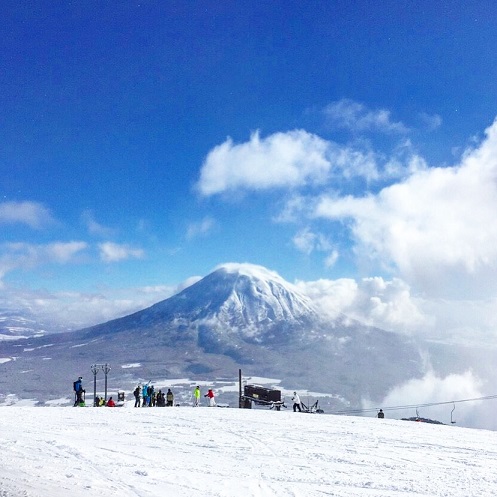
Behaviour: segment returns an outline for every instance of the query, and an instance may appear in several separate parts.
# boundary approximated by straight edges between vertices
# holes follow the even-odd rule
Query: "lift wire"
[[[438,402],[419,404],[404,405],[387,407],[382,407],[383,411],[405,410],[410,409],[414,409],[437,406],[451,404],[467,402],[481,401],[488,400],[497,399],[497,394],[483,397],[450,401]],[[372,412],[377,412],[379,408],[363,408],[359,409],[345,409],[341,410],[331,411],[331,414],[345,414],[358,414]]]

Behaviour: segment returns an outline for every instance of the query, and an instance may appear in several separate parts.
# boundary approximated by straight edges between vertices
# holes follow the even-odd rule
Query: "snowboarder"
[[[380,409],[377,415],[378,418],[384,418],[384,413],[382,409]]]
[[[111,396],[107,402],[106,406],[109,407],[116,407],[116,406],[115,402],[114,402],[112,397]]]
[[[172,392],[170,388],[169,388],[166,394],[166,402],[167,400],[166,406],[173,406],[173,401],[174,397]]]
[[[140,386],[138,385],[135,389],[133,393],[135,398],[135,403],[134,407],[140,407]]]
[[[213,407],[216,406],[215,399],[215,395],[212,389],[209,389],[207,393],[203,396],[206,397],[209,399],[209,407]]]
[[[84,405],[84,402],[83,395],[85,391],[82,386],[82,377],[79,377],[78,380],[73,383],[73,387],[75,394],[75,401],[74,406],[79,406]]]
[[[194,397],[194,407],[198,407],[199,405],[201,393],[200,391],[200,387],[198,386],[195,387],[193,395]]]
[[[296,391],[294,391],[293,394],[292,401],[294,402],[293,405],[293,411],[296,412],[297,408],[299,412],[303,412],[301,410],[301,403],[300,398]]]

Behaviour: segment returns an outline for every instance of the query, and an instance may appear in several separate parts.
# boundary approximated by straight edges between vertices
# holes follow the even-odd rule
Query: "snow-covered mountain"
[[[71,377],[88,370],[92,363],[110,363],[123,382],[131,384],[141,379],[174,378],[216,379],[236,376],[240,367],[246,374],[281,379],[284,386],[323,392],[350,405],[358,405],[363,397],[379,400],[391,388],[401,382],[421,374],[422,362],[416,346],[404,337],[355,322],[343,316],[333,321],[320,315],[308,298],[274,272],[262,267],[246,264],[225,264],[201,280],[174,296],[136,313],[79,331],[30,339],[17,343],[0,343],[0,357],[4,358],[0,368],[4,369],[3,382],[12,390],[16,385],[23,392],[40,390],[43,399],[57,394],[58,390],[67,388]]]
[[[135,328],[173,326],[177,328],[178,335],[193,330],[199,330],[202,340],[206,328],[215,332],[217,341],[244,341],[265,344],[271,341],[285,342],[295,334],[302,336],[320,319],[310,300],[277,274],[262,267],[248,264],[226,264],[180,293],[149,308],[119,319],[90,328],[89,335],[127,331]]]
[[[6,340],[15,338],[30,337],[39,333],[43,333],[47,330],[45,324],[40,323],[29,313],[25,311],[23,312],[16,312],[9,310],[4,310],[0,309],[0,340]]]

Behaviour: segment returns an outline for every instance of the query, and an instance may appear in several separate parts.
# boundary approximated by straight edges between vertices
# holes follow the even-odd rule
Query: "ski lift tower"
[[[104,372],[105,376],[105,390],[104,399],[106,403],[107,401],[107,381],[108,373],[110,372],[111,368],[109,364],[105,363],[106,364],[94,364],[91,366],[91,370],[94,376],[94,386],[93,405],[96,406],[96,379],[97,375],[100,370]]]

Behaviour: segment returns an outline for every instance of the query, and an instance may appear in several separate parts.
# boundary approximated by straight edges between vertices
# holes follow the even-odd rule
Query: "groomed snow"
[[[0,496],[4,497],[151,496],[199,497],[218,496],[308,496],[373,497],[494,496],[497,488],[497,432],[394,420],[295,413],[291,411],[245,410],[230,408],[133,408],[128,404],[125,408],[1,407]]]

